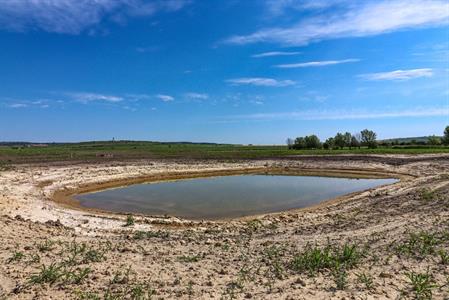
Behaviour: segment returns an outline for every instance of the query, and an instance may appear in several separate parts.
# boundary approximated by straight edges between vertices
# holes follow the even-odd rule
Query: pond
[[[309,176],[273,175],[237,175],[233,176],[223,176],[151,183],[138,184],[74,196],[81,206],[115,212],[154,215],[165,215],[176,216],[189,219],[203,219],[208,220],[233,218],[266,213],[278,212],[286,210],[311,206],[332,198],[382,185],[394,183],[398,179],[357,179]]]

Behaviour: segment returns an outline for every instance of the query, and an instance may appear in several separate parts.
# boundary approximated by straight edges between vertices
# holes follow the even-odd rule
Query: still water
[[[232,218],[263,213],[276,212],[315,205],[325,200],[350,193],[396,182],[396,179],[357,179],[305,176],[265,175],[238,175],[236,176],[225,176],[153,183],[138,184],[86,194],[79,195],[74,198],[79,201],[81,206],[117,212],[134,213],[153,215],[169,215],[192,219],[203,219],[207,220]]]

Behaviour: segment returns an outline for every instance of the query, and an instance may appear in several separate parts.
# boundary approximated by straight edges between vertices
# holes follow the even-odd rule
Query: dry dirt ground
[[[295,299],[449,299],[449,155],[428,155],[424,156],[372,156],[294,157],[278,160],[225,162],[213,161],[139,161],[89,165],[83,164],[41,166],[37,165],[17,166],[0,171],[0,299]],[[377,176],[388,174],[401,178],[400,182],[339,198],[313,208],[222,222],[192,222],[175,218],[118,215],[81,210],[67,202],[67,195],[77,191],[126,183],[131,177],[138,181],[181,177],[187,174],[205,175],[215,172],[230,173],[242,170],[321,170],[326,172],[370,174]]]

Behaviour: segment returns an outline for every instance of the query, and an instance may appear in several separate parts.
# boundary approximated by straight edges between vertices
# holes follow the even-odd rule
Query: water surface
[[[265,175],[239,175],[235,176],[225,176],[153,183],[138,184],[86,194],[75,196],[82,206],[116,212],[135,213],[154,215],[169,215],[192,219],[211,219],[232,218],[264,213],[276,212],[315,205],[325,200],[350,193],[396,182],[396,179],[357,179],[305,176]]]

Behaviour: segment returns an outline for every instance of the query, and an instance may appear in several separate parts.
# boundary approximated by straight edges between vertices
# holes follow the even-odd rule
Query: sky
[[[226,0],[0,0],[0,141],[67,142],[110,139],[208,142],[254,144],[283,144],[286,138],[316,134],[323,140],[339,131],[357,132],[366,128],[374,130],[381,139],[399,137],[442,135],[445,126],[449,125],[449,3],[445,0]]]

